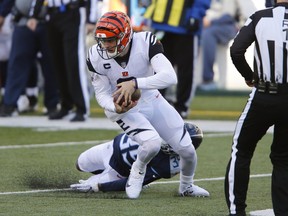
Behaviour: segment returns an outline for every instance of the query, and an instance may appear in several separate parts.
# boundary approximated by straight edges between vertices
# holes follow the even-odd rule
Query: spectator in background
[[[2,98],[4,94],[4,88],[6,79],[7,69],[8,60],[11,48],[12,38],[11,40],[12,36],[13,29],[11,25],[10,26],[11,16],[10,14],[5,20],[5,24],[4,22],[1,28],[0,26],[0,90],[1,100],[3,99]],[[0,2],[0,11],[2,7],[1,3]],[[2,101],[0,102],[0,103],[1,105]]]
[[[26,87],[24,91],[20,97],[17,102],[17,106],[19,113],[26,112],[33,112],[37,110],[38,108],[38,102],[39,92],[42,91],[44,92],[44,104],[49,104],[49,99],[47,102],[47,98],[49,98],[46,93],[50,91],[50,89],[45,91],[43,88],[43,79],[39,76],[40,74],[43,70],[43,65],[45,68],[45,62],[43,62],[42,55],[39,51],[36,58],[35,62],[32,66]],[[44,105],[43,112],[46,116],[50,114],[56,110],[55,106],[53,110],[49,109],[49,111]],[[57,93],[57,100],[59,104],[59,96]],[[55,75],[54,78],[55,80]],[[44,87],[45,89],[45,84]]]
[[[88,86],[87,75],[85,65],[86,54],[85,51],[85,39],[86,31],[85,33],[86,14],[89,20],[90,14],[87,15],[83,2],[79,0],[73,1],[58,1],[48,0],[48,11],[49,15],[48,28],[48,32],[49,44],[52,51],[53,62],[54,64],[58,80],[60,92],[61,105],[61,109],[49,116],[50,121],[64,118],[66,116],[75,108],[75,114],[70,121],[85,121],[89,114],[90,106],[90,100]],[[88,13],[93,13],[94,8],[88,9]],[[95,4],[90,4],[88,5],[92,6]]]
[[[176,100],[173,104],[175,108],[181,116],[182,118],[187,119],[191,102],[194,96],[195,88],[193,85],[194,73],[194,64],[196,56],[198,52],[198,38],[200,35],[202,27],[202,20],[206,12],[210,5],[210,0],[205,0],[185,1],[181,5],[177,0],[173,0],[171,4],[166,4],[161,1],[156,0],[146,9],[145,17],[151,20],[151,27],[157,32],[164,32],[163,38],[159,38],[163,45],[165,54],[174,67],[176,66],[177,68],[178,83],[176,87]],[[161,92],[166,99],[166,91],[162,90]]]
[[[1,30],[3,25],[6,17],[11,12],[11,8],[13,7],[14,2],[13,0],[7,1],[9,0],[0,0],[0,32]]]
[[[13,7],[13,1],[1,0],[0,1],[0,80],[1,96],[3,96],[4,92],[4,88],[6,77],[7,65],[11,47],[11,40],[13,28],[11,27],[10,26],[10,22],[11,16],[9,15],[12,7]],[[1,103],[2,105],[2,99],[1,101],[0,105]]]
[[[47,36],[45,18],[45,8],[42,7],[43,1],[39,0],[35,1],[31,0],[21,1],[23,0],[16,0],[15,3],[12,14],[15,25],[12,38],[12,46],[8,64],[4,96],[0,110],[0,117],[8,117],[17,114],[17,101],[20,96],[25,90],[30,74],[33,69],[38,52],[41,52],[42,56],[42,68],[45,85],[44,105],[50,113],[55,110],[59,101],[57,84],[55,86],[55,80],[49,57],[49,50],[47,44]],[[5,11],[11,11],[11,8],[6,8]],[[9,1],[11,0],[4,0],[4,2]]]
[[[223,45],[227,45],[235,36],[239,28],[240,23],[240,19],[245,21],[256,9],[256,8],[251,0],[212,0],[210,9],[208,9],[206,15],[203,20],[203,29],[201,37],[202,57],[202,83],[197,87],[201,90],[206,91],[213,90],[217,89],[217,84],[214,79],[214,69],[213,69],[216,57],[217,47],[219,44]]]

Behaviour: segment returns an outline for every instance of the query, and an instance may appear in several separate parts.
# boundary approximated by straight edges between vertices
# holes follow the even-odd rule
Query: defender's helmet
[[[193,146],[194,144],[195,149],[197,149],[199,147],[203,140],[203,133],[201,129],[196,125],[191,123],[185,123],[184,125],[190,136],[192,141]]]
[[[114,58],[120,55],[128,46],[131,40],[133,32],[132,30],[130,18],[124,13],[119,11],[112,11],[104,14],[98,21],[96,25],[95,34],[95,38],[98,44],[97,49],[100,56],[104,59],[109,59]],[[104,47],[104,42],[112,42],[114,41],[116,42],[114,47],[111,48],[116,49],[112,52],[110,47],[110,51]]]
[[[189,134],[191,138],[192,142],[193,145],[196,150],[199,147],[203,140],[203,133],[201,129],[196,125],[191,123],[184,123],[185,128]],[[164,153],[172,155],[173,155],[177,154],[175,153],[170,145],[164,141],[162,141],[161,145],[161,149]]]

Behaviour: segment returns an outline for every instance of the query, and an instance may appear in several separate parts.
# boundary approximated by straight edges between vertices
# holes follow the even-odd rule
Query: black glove
[[[198,30],[199,28],[200,23],[199,20],[192,17],[188,20],[187,28],[189,32],[194,32]]]

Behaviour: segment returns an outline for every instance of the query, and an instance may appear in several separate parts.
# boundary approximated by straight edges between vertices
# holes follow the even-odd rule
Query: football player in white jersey
[[[125,191],[125,185],[126,185],[130,170],[135,158],[139,144],[131,139],[124,133],[122,133],[109,142],[97,145],[81,153],[76,162],[76,168],[80,171],[95,174],[86,180],[79,180],[79,183],[70,185],[71,190],[83,192],[96,192],[100,191],[104,192],[111,191]],[[144,186],[156,180],[163,178],[171,178],[180,172],[180,158],[167,143],[162,143],[161,149],[155,157],[148,163],[144,180],[143,185]],[[203,139],[203,132],[198,126],[190,123],[185,123],[185,126],[193,142],[192,142],[196,150],[199,147]],[[191,196],[200,197],[206,197],[210,194],[200,190],[194,190]],[[194,189],[199,186],[193,185]]]
[[[91,73],[92,82],[98,104],[104,109],[107,117],[118,124],[131,139],[140,144],[137,154],[137,158],[132,166],[125,190],[128,197],[132,199],[138,198],[141,192],[147,165],[160,150],[162,139],[171,146],[180,158],[180,179],[179,194],[189,196],[193,194],[193,178],[197,164],[197,155],[188,133],[184,126],[184,121],[178,113],[162,96],[158,90],[172,85],[177,83],[177,77],[173,67],[163,53],[163,49],[162,45],[151,32],[143,32],[133,33],[129,17],[124,13],[117,11],[106,12],[98,21],[95,30],[95,38],[97,43],[89,49],[87,59],[87,65]],[[141,98],[137,101],[131,100],[132,95],[137,89],[141,89]],[[125,102],[120,103],[123,97]],[[206,191],[199,187],[198,190]]]

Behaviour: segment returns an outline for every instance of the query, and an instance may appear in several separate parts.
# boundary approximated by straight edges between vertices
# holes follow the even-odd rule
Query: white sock
[[[143,162],[138,159],[136,159],[136,160],[133,164],[133,166],[137,168],[140,172],[145,172],[146,170],[146,168],[147,164]]]
[[[193,184],[193,175],[191,176],[186,176],[181,173],[180,174],[180,192],[184,191],[186,188],[187,187],[192,184]]]

